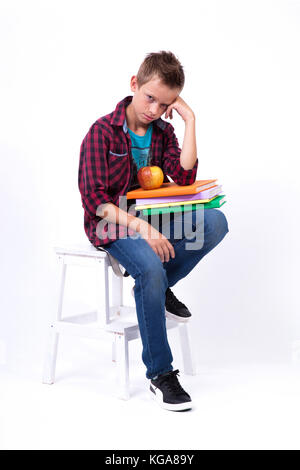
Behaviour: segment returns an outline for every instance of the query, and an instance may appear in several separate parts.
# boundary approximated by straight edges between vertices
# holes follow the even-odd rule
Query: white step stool
[[[50,324],[49,341],[45,356],[43,379],[43,383],[54,384],[59,334],[63,333],[80,336],[101,339],[110,335],[112,342],[112,358],[117,366],[118,386],[117,397],[124,399],[129,399],[129,371],[128,342],[140,336],[135,307],[123,305],[123,275],[119,263],[108,252],[96,249],[92,244],[78,246],[56,247],[55,251],[61,266],[61,272],[59,294],[58,309],[55,321]],[[95,266],[95,263],[102,266],[104,273],[104,280],[103,293],[105,297],[105,308],[104,312],[99,311],[62,318],[62,312],[63,300],[67,266],[73,264]],[[188,323],[179,323],[166,318],[167,329],[178,328],[183,359],[184,373],[194,375],[188,328]],[[109,297],[109,267],[112,267],[112,306]]]

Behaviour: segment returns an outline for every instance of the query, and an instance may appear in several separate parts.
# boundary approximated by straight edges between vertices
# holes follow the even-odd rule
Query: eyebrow
[[[151,96],[156,100],[158,99],[152,94],[146,91],[146,93],[150,96]],[[168,104],[164,103],[160,103],[165,106],[168,106],[173,103]]]

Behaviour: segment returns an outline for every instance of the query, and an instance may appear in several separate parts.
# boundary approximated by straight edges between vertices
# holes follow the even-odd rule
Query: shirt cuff
[[[188,170],[184,169],[179,162],[177,171],[176,172],[176,176],[171,176],[175,183],[179,185],[186,185],[193,184],[195,181],[197,172],[198,164],[198,159],[197,159],[193,168]]]

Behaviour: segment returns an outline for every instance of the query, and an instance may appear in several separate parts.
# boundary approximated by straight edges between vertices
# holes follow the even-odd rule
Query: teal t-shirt
[[[150,164],[149,158],[150,152],[151,143],[153,126],[154,125],[150,124],[145,135],[144,136],[140,136],[136,134],[129,129],[128,129],[131,140],[132,148],[132,155],[136,165],[137,171],[141,168]]]

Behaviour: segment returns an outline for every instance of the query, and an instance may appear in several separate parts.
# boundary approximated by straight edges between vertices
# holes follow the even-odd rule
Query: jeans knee
[[[222,237],[226,235],[229,231],[228,227],[228,223],[226,217],[223,212],[222,212],[218,210],[217,213],[217,229],[218,231]]]
[[[144,266],[141,272],[141,276],[148,286],[153,289],[158,290],[162,287],[165,291],[168,286],[168,280],[166,272],[160,260],[158,262],[154,262],[152,265]]]
[[[228,223],[226,217],[223,212],[222,212],[218,209],[207,209],[207,212],[205,216],[206,218],[207,229],[209,233],[217,239],[222,240],[229,230],[228,227]]]

